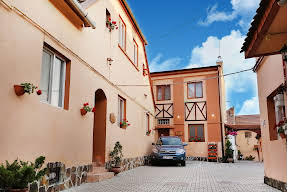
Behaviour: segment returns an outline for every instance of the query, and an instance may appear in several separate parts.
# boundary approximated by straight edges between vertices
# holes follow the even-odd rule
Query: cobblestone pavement
[[[188,161],[186,167],[174,166],[145,166],[124,172],[111,179],[100,182],[91,184],[85,184],[79,187],[68,190],[68,192],[191,192],[250,192],[276,192],[277,190],[263,183],[264,172],[262,163],[248,162],[243,162],[231,164],[225,164],[208,162]]]

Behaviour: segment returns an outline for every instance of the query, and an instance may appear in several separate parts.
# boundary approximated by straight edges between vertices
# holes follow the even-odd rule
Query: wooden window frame
[[[106,9],[106,28],[110,29],[109,28],[109,26],[107,22],[110,18],[111,20],[111,15],[108,9]]]
[[[187,85],[187,97],[188,99],[192,99],[203,98],[203,82],[201,81],[197,81],[199,82],[188,82]],[[200,84],[199,83],[201,84],[202,96],[201,97],[197,97],[196,94],[196,84]],[[194,97],[189,97],[189,86],[190,84],[194,84]]]
[[[137,42],[136,43],[135,39],[133,39],[133,42],[136,47],[137,51],[136,49],[137,53],[137,57],[136,60],[137,58],[136,63],[134,60],[133,63],[137,69],[138,67],[138,62],[139,54],[138,56],[139,50],[138,51],[139,48]],[[133,54],[134,54],[134,50],[135,51],[133,46]],[[134,55],[133,56],[134,59]]]
[[[157,96],[156,94],[157,98],[157,101],[167,101],[171,100],[171,86],[169,85],[158,85],[156,86],[156,90]],[[165,98],[165,87],[168,86],[170,87],[170,98],[168,99]],[[158,92],[159,88],[162,89],[162,96],[160,100],[158,97]]]
[[[61,108],[59,109],[69,110],[69,104],[70,86],[71,66],[71,60],[70,60],[58,51],[48,44],[46,43],[45,42],[43,48],[42,52],[46,51],[54,55],[54,57],[57,57],[65,62],[64,64],[65,66],[65,77],[63,85],[63,107],[55,106],[51,104],[48,102],[44,102],[54,107]],[[41,64],[43,64],[42,62]]]
[[[119,42],[118,45],[124,53],[125,51],[126,53],[126,41],[127,43],[126,38],[126,25],[121,16],[119,15],[120,22],[122,22],[122,24],[123,24],[125,28],[125,31],[124,38],[125,36],[124,41],[124,47],[121,46]]]
[[[124,103],[124,110],[123,119],[126,119],[126,99],[119,95],[118,96],[118,103],[121,99]],[[120,118],[122,117],[119,116],[118,119],[118,124],[120,128],[125,129],[127,128],[125,128],[120,126],[121,119]],[[121,109],[118,107],[118,111],[119,110]],[[119,102],[118,105],[119,106]],[[120,115],[120,111],[119,112]]]
[[[194,141],[190,141],[190,126],[202,126],[203,128],[203,141],[199,141],[201,142],[205,142],[206,138],[205,140],[205,132],[204,128],[205,130],[205,125],[203,124],[188,124],[188,141],[191,142],[196,142]],[[195,136],[197,136],[197,127],[195,130]]]

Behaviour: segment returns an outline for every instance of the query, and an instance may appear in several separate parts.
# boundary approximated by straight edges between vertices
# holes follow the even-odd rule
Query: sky
[[[255,63],[255,59],[244,59],[244,53],[240,53],[241,48],[256,10],[259,6],[260,0],[207,0],[203,1],[189,0],[127,0],[138,22],[140,27],[148,42],[147,52],[150,70],[152,72],[167,70],[181,69],[198,67],[215,65],[219,52],[223,59],[224,64],[224,74],[230,73],[252,68]],[[234,106],[237,115],[255,114],[259,113],[256,76],[254,72],[250,71],[226,77],[225,76],[226,88],[226,102],[227,108]]]

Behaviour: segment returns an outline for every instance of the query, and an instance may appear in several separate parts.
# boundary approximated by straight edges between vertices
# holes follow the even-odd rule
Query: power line
[[[196,79],[199,81],[214,79],[227,76],[233,75],[249,71],[253,70],[253,68],[249,68],[251,69],[247,69],[235,72],[229,73],[222,75],[212,77],[200,79]],[[139,85],[135,84],[133,85],[129,84],[131,85],[125,84],[127,85],[122,84],[119,84],[115,86],[140,86],[138,87],[151,86],[149,85],[143,85],[137,84]],[[185,82],[171,83],[166,84],[168,85],[184,84],[189,82],[191,81],[189,81],[183,81]],[[154,86],[156,86],[155,84]]]

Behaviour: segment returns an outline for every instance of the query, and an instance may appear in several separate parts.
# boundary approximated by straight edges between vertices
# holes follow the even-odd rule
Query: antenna
[[[220,51],[221,47],[221,43],[220,45],[221,40],[219,38],[219,56],[221,56],[221,51],[220,53],[221,49]]]

